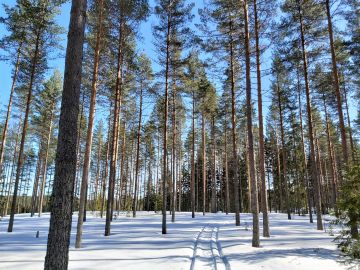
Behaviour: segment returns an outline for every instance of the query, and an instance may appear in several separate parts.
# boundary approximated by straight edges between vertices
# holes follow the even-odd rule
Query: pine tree
[[[72,2],[66,56],[62,100],[60,120],[59,121],[59,130],[55,169],[54,183],[53,192],[51,200],[51,209],[50,224],[44,270],[56,269],[68,270],[68,258],[72,217],[72,211],[73,195],[76,172],[76,158],[77,120],[79,112],[79,106],[84,37],[87,0],[73,0]]]

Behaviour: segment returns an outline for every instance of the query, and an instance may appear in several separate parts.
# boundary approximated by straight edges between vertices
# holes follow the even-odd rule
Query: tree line
[[[44,210],[51,212],[45,269],[67,269],[72,213],[78,212],[76,248],[81,248],[82,232],[88,210],[105,217],[104,236],[110,236],[113,217],[121,211],[128,211],[134,218],[139,210],[162,211],[162,233],[167,234],[167,213],[171,214],[171,222],[176,222],[176,212],[189,211],[194,219],[198,213],[235,212],[235,226],[240,226],[242,212],[252,212],[252,247],[260,247],[260,212],[262,216],[262,233],[265,238],[271,235],[268,212],[286,213],[289,220],[294,215],[309,215],[309,222],[316,220],[317,230],[323,230],[322,215],[334,212],[340,217],[344,214],[352,239],[358,239],[359,213],[353,210],[357,200],[347,202],[347,195],[358,188],[359,162],[359,69],[359,4],[357,0],[284,0],[280,1],[234,0],[210,0],[205,7],[195,10],[195,3],[183,0],[156,0],[153,8],[147,0],[72,0],[64,74],[50,68],[48,62],[63,50],[59,37],[65,31],[55,22],[65,1],[33,0],[17,0],[14,6],[4,6],[6,16],[0,20],[8,32],[0,41],[2,60],[12,65],[12,81],[9,100],[0,125],[0,203],[2,216],[10,214],[8,233],[13,231],[16,212],[40,216]],[[153,40],[157,60],[140,49],[144,38]],[[148,23],[149,15],[158,18],[152,28],[152,35],[141,36],[140,25]],[[346,22],[338,25],[339,19]]]

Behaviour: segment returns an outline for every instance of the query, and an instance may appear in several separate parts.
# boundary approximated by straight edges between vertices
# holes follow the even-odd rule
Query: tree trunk
[[[347,164],[348,162],[348,154],[346,136],[346,132],[342,107],[342,102],[340,89],[339,76],[337,67],[337,63],[335,50],[333,36],[333,32],[331,16],[330,5],[329,0],[326,0],[326,7],[328,24],[328,28],[330,44],[331,55],[332,63],[332,70],[335,86],[335,92],[337,104],[337,108],[339,120],[341,139],[343,154],[343,158],[345,163]]]
[[[232,150],[233,154],[232,159],[232,174],[234,186],[234,198],[235,218],[235,222],[236,226],[240,226],[240,210],[239,189],[238,166],[237,152],[236,139],[236,119],[235,98],[236,100],[235,93],[235,87],[234,54],[234,44],[232,33],[233,35],[233,25],[232,18],[230,18],[229,30],[230,40],[230,62],[231,96],[231,104],[232,112],[231,116],[232,132]],[[240,185],[241,187],[241,182]]]
[[[225,143],[224,147],[225,157],[225,179],[226,184],[225,189],[225,196],[226,204],[225,210],[226,208],[226,214],[228,214],[230,210],[230,200],[229,195],[230,197],[229,190],[229,182],[228,163],[227,144],[227,119],[226,121],[227,115],[225,115],[225,128],[224,132],[225,136],[224,143]]]
[[[164,112],[164,116],[163,139],[163,172],[162,181],[163,179],[162,187],[163,191],[162,198],[162,234],[166,234],[167,232],[166,217],[167,195],[166,189],[167,185],[166,186],[167,178],[167,131],[168,109],[168,89],[169,81],[168,83],[169,77],[170,55],[170,43],[171,21],[170,14],[167,14],[167,24],[166,47],[166,61],[165,76],[165,80],[164,107],[165,105]],[[168,9],[171,8],[169,3]]]
[[[96,98],[98,75],[100,55],[100,45],[102,32],[103,18],[103,10],[104,0],[99,0],[99,11],[97,27],[96,43],[95,47],[94,56],[94,63],[92,79],[91,93],[89,113],[87,133],[85,151],[82,178],[81,186],[79,207],[77,229],[76,237],[75,248],[80,248],[81,246],[83,227],[85,205],[87,196],[88,182],[89,175],[91,154],[93,138],[93,129],[96,106]]]
[[[318,176],[316,172],[316,160],[315,155],[314,136],[313,132],[312,107],[311,103],[310,90],[308,78],[308,71],[307,54],[305,44],[304,26],[303,23],[302,12],[300,4],[298,4],[299,19],[300,27],[301,38],[302,52],[303,64],[304,74],[306,93],[307,106],[308,122],[308,127],[310,150],[311,169],[311,173],[312,183],[314,184],[314,188],[317,219],[317,230],[323,230],[322,218],[321,211],[320,186]],[[346,157],[346,163],[348,158],[345,155],[344,158]]]
[[[38,208],[38,214],[39,218],[41,216],[43,207],[44,191],[46,183],[47,174],[48,158],[50,145],[52,132],[52,127],[53,115],[55,107],[55,105],[53,102],[52,107],[52,112],[49,121],[49,126],[47,139],[46,143],[46,147],[43,164],[42,173],[41,172],[42,178],[42,182],[39,199]]]
[[[261,70],[260,53],[259,36],[259,26],[257,6],[257,0],[254,0],[255,31],[256,51],[257,80],[258,100],[259,136],[259,166],[261,189],[261,210],[263,214],[263,237],[270,237],[269,226],[268,208],[267,193],[266,183],[265,168],[265,161],[264,138],[264,127],[263,123],[262,100],[262,93]]]
[[[115,88],[114,114],[113,117],[113,127],[112,131],[110,157],[110,168],[109,179],[108,194],[106,210],[106,218],[105,231],[104,235],[109,237],[110,233],[110,225],[112,218],[112,214],[114,195],[116,176],[116,169],[118,154],[118,139],[119,119],[121,103],[122,87],[122,82],[123,48],[123,38],[122,34],[123,28],[123,22],[120,22],[120,25],[118,41],[117,64],[117,76]]]
[[[12,84],[10,94],[9,100],[7,108],[7,112],[5,122],[3,129],[3,131],[0,149],[0,177],[2,177],[4,156],[6,143],[8,126],[10,118],[12,107],[13,96],[17,79],[20,64],[20,60],[22,45],[22,43],[20,43],[17,52],[17,57],[16,61],[15,68],[12,80]]]
[[[205,117],[203,112],[202,114],[202,156],[202,169],[203,195],[203,215],[205,215],[206,209],[206,204],[207,188],[206,163],[206,148],[205,125]]]
[[[192,95],[192,144],[191,163],[191,202],[192,218],[195,218],[195,91],[193,88]]]
[[[325,112],[326,129],[327,141],[328,153],[330,161],[330,172],[331,176],[332,192],[332,207],[334,207],[336,203],[337,199],[337,178],[336,161],[334,155],[332,141],[332,137],[330,133],[330,126],[329,119],[326,102],[325,97],[323,94],[324,114]]]
[[[308,166],[306,153],[305,148],[305,143],[303,127],[302,109],[301,94],[300,82],[299,73],[297,69],[297,74],[298,94],[299,114],[300,129],[301,135],[301,140],[302,152],[304,160],[304,171],[303,169],[304,177],[304,183],[306,187],[307,192],[307,196],[309,212],[309,219],[310,223],[313,223],[312,207],[312,203],[310,187],[308,171]]]
[[[212,174],[211,193],[211,211],[212,213],[216,213],[216,149],[215,130],[215,117],[213,117],[212,120],[212,138],[213,150],[212,148],[213,154],[212,152],[213,159],[212,163],[213,163],[212,167],[213,171]]]
[[[21,139],[18,159],[16,173],[15,184],[13,196],[12,200],[11,211],[8,228],[8,232],[12,232],[13,230],[14,219],[16,208],[17,195],[18,191],[19,183],[21,175],[21,172],[24,160],[23,151],[24,153],[26,135],[28,126],[28,120],[30,112],[30,108],[32,97],[33,86],[35,78],[36,68],[39,55],[41,34],[42,33],[38,32],[36,38],[34,55],[33,55],[31,67],[30,80],[28,90],[24,119]]]
[[[139,178],[140,154],[140,149],[141,133],[142,117],[143,89],[141,85],[140,88],[140,93],[139,118],[137,134],[137,139],[136,156],[135,175],[135,188],[132,207],[133,217],[136,218],[137,200],[138,188]]]
[[[260,243],[259,236],[259,211],[258,198],[257,181],[255,173],[255,169],[254,150],[253,141],[252,118],[252,113],[251,90],[250,51],[249,37],[248,16],[248,4],[247,0],[244,0],[243,4],[245,21],[245,47],[246,69],[246,102],[247,106],[246,110],[247,118],[247,130],[249,158],[250,173],[251,191],[251,199],[252,203],[251,207],[253,218],[253,228],[252,247],[259,247]]]
[[[58,139],[57,154],[55,165],[55,173],[53,191],[51,203],[51,213],[47,247],[47,251],[45,259],[45,270],[59,269],[66,270],[68,267],[68,256],[72,216],[72,208],[75,177],[76,175],[76,158],[77,121],[79,110],[79,103],[83,53],[83,48],[87,1],[85,0],[73,0],[72,4],[67,47],[65,64],[64,81]]]
[[[282,170],[283,182],[285,189],[285,200],[288,218],[290,221],[291,217],[291,213],[289,199],[289,192],[287,176],[287,155],[285,147],[285,137],[283,119],[283,111],[281,101],[280,88],[279,84],[279,80],[277,77],[277,93],[278,99],[279,115],[280,123],[281,139],[282,159]]]

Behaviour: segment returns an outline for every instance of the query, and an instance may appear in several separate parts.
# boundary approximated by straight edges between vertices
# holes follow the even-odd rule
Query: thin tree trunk
[[[212,213],[216,213],[216,149],[215,130],[215,117],[213,117],[212,122],[212,138],[213,150],[212,148],[213,154],[212,152],[213,159],[212,163],[213,163],[212,167],[213,171],[212,175],[211,192],[211,211]]]
[[[285,147],[285,137],[283,119],[283,111],[281,101],[280,88],[279,84],[279,80],[277,77],[277,89],[278,103],[279,113],[280,123],[281,139],[282,159],[282,169],[283,183],[285,187],[285,201],[288,218],[290,221],[291,217],[291,213],[289,199],[289,190],[287,176],[287,155]]]
[[[97,89],[98,75],[100,56],[100,45],[102,33],[103,19],[103,10],[104,0],[99,0],[98,5],[99,13],[98,18],[95,50],[94,51],[94,64],[92,78],[91,94],[90,103],[88,122],[87,134],[85,150],[82,178],[81,186],[79,207],[77,229],[76,237],[75,248],[80,248],[81,246],[83,227],[85,205],[87,197],[88,182],[90,166],[90,161],[92,148],[93,138],[93,129],[96,106],[96,95]]]
[[[226,121],[227,115],[225,115],[225,128],[224,132],[225,136],[224,143],[225,143],[224,147],[225,157],[225,177],[226,185],[225,189],[226,209],[226,214],[228,214],[230,210],[230,200],[229,195],[230,197],[229,190],[229,178],[228,167],[228,163],[227,144],[227,119]]]
[[[192,144],[191,163],[191,202],[192,218],[195,218],[195,90],[193,90],[192,93]]]
[[[304,171],[303,169],[304,177],[304,182],[306,187],[307,193],[307,198],[309,210],[309,219],[310,223],[313,223],[312,207],[312,203],[310,187],[308,171],[308,166],[305,148],[305,143],[303,127],[302,107],[301,96],[300,80],[298,71],[297,69],[297,74],[298,94],[299,114],[300,129],[301,135],[301,140],[302,152],[304,160]]]
[[[33,191],[32,195],[31,204],[31,217],[33,217],[35,212],[37,198],[39,182],[40,174],[40,169],[42,165],[42,160],[41,156],[42,150],[41,152],[42,147],[41,144],[40,144],[38,156],[37,161],[36,170],[35,174]]]
[[[27,132],[28,124],[28,120],[30,112],[30,107],[32,98],[33,84],[34,84],[36,68],[39,55],[41,34],[42,33],[38,32],[36,38],[34,55],[32,59],[30,78],[27,97],[26,106],[23,125],[22,134],[20,145],[16,174],[14,191],[12,200],[11,211],[8,228],[8,232],[12,232],[13,230],[14,219],[16,207],[17,196],[19,183],[21,175],[21,172],[24,160],[24,156],[23,154],[25,146],[25,141]]]
[[[315,151],[313,130],[312,107],[311,103],[310,90],[308,78],[308,71],[307,54],[305,44],[304,26],[303,23],[302,12],[300,4],[298,2],[298,6],[300,29],[301,37],[302,53],[304,73],[305,84],[306,92],[307,108],[308,120],[308,128],[310,149],[311,169],[311,174],[312,182],[314,185],[315,199],[317,219],[317,230],[323,230],[322,218],[321,211],[320,186],[318,177],[316,171],[316,164]],[[347,163],[347,154],[343,156],[346,158]]]
[[[335,92],[337,104],[337,108],[339,120],[341,139],[343,154],[343,158],[345,163],[347,164],[348,162],[348,153],[346,137],[346,132],[342,107],[342,102],[340,89],[339,76],[337,67],[337,63],[335,50],[334,43],[332,23],[330,7],[330,1],[326,0],[326,6],[328,25],[328,29],[330,44],[331,55],[332,61],[332,70],[335,86]],[[300,5],[299,8],[300,10]]]
[[[355,147],[354,145],[352,132],[351,121],[349,111],[348,100],[347,95],[347,91],[345,85],[345,76],[344,78],[344,87],[343,87],[345,107],[346,108],[347,122],[348,127],[349,137],[351,152],[352,162],[356,162],[355,153]]]
[[[86,15],[87,0],[73,0],[72,4],[67,47],[65,64],[64,81],[58,139],[57,154],[55,165],[55,173],[52,198],[50,224],[44,270],[53,270],[51,269],[66,270],[68,267],[68,256],[72,216],[72,206],[74,193],[74,185],[76,173],[76,158],[77,121],[79,110],[79,103],[81,79],[83,52],[84,35]]]
[[[173,185],[172,190],[172,217],[171,221],[175,223],[175,219],[176,201],[177,194],[176,196],[176,172],[175,168],[176,158],[176,111],[176,74],[174,69],[173,88],[173,99],[172,97],[173,105],[173,113],[172,111],[173,117],[173,127],[172,136],[173,134],[172,143],[172,181]]]
[[[231,115],[232,133],[232,152],[233,156],[232,157],[232,168],[233,172],[232,174],[234,186],[234,198],[235,218],[235,222],[236,226],[240,226],[240,210],[239,189],[238,166],[237,150],[236,141],[236,119],[235,98],[236,100],[235,93],[235,82],[234,59],[234,44],[232,33],[233,35],[233,22],[231,17],[230,20],[229,28],[230,42],[230,68],[231,90],[231,105],[232,111]],[[241,189],[241,182],[240,187]]]
[[[122,79],[123,45],[123,39],[122,35],[123,27],[123,22],[120,22],[120,25],[118,41],[117,64],[117,76],[115,88],[115,99],[114,104],[113,127],[111,140],[110,163],[109,183],[108,190],[108,194],[106,210],[106,218],[105,231],[104,235],[109,237],[110,233],[110,228],[112,217],[112,209],[114,197],[115,184],[116,176],[116,169],[118,154],[118,132],[120,109],[121,104],[122,86]]]
[[[260,54],[261,56],[259,41],[259,25],[257,5],[257,0],[254,0],[255,37],[256,45],[256,56],[257,78],[258,104],[259,137],[259,168],[261,188],[261,208],[263,215],[263,237],[270,237],[269,226],[268,208],[267,193],[266,183],[265,168],[265,161],[264,138],[264,132],[262,102],[262,90],[261,73],[261,69]]]
[[[140,97],[139,114],[139,118],[137,134],[137,139],[136,156],[135,175],[135,189],[134,194],[132,207],[133,215],[134,219],[136,216],[137,202],[138,186],[139,180],[140,152],[141,132],[142,119],[143,93],[143,88],[144,87],[140,86]]]
[[[22,41],[19,45],[17,52],[17,60],[16,58],[15,68],[12,80],[12,84],[10,94],[9,100],[7,108],[7,112],[4,127],[3,126],[3,131],[0,148],[0,176],[2,175],[3,169],[3,165],[5,149],[7,136],[7,132],[10,118],[11,114],[13,97],[19,70],[21,53],[22,45]]]
[[[251,199],[252,203],[251,208],[253,216],[253,228],[252,247],[259,247],[260,243],[259,236],[259,211],[258,198],[257,181],[255,171],[254,149],[253,142],[252,119],[252,113],[251,90],[250,51],[249,37],[248,16],[248,4],[247,0],[244,0],[243,4],[245,21],[245,47],[246,69],[246,102],[247,106],[246,110],[247,118],[247,130],[249,158],[250,173],[251,191]]]
[[[171,18],[169,12],[167,15],[167,23],[166,46],[166,57],[165,78],[165,82],[164,105],[164,116],[163,139],[163,174],[162,178],[163,181],[162,186],[163,190],[162,199],[163,199],[162,204],[162,234],[166,234],[167,232],[166,217],[167,195],[166,189],[167,185],[166,186],[167,178],[167,131],[168,109],[168,89],[169,81],[168,83],[169,77],[170,55],[170,42],[171,22]],[[170,2],[168,8],[171,9]]]
[[[42,171],[42,184],[40,192],[38,207],[38,216],[40,217],[42,213],[43,208],[44,192],[45,187],[46,183],[47,172],[48,160],[49,151],[51,139],[52,131],[52,127],[53,115],[55,107],[55,105],[53,102],[52,107],[52,112],[49,121],[49,126],[45,153],[43,166]]]
[[[337,199],[337,183],[336,166],[333,149],[332,142],[332,137],[330,133],[329,117],[328,114],[325,97],[323,94],[323,100],[325,117],[326,125],[326,131],[327,139],[328,153],[330,161],[330,172],[331,176],[332,192],[332,207],[334,207],[336,203]]]
[[[206,163],[206,148],[205,125],[205,117],[203,112],[202,117],[202,159],[202,167],[203,193],[203,215],[205,215],[206,209],[206,202],[207,188]]]

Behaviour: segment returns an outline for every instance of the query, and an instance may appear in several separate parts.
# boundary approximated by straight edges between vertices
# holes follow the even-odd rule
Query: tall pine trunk
[[[1,177],[3,170],[3,165],[5,149],[7,136],[8,127],[12,108],[12,104],[14,92],[18,75],[19,68],[20,64],[20,60],[22,47],[22,43],[20,43],[17,52],[17,57],[15,65],[15,68],[12,80],[12,84],[10,94],[9,100],[7,108],[7,112],[3,129],[1,142],[0,149],[0,177]]]
[[[16,209],[17,197],[22,168],[24,160],[24,154],[25,142],[28,126],[28,120],[30,112],[30,108],[32,97],[33,86],[35,79],[36,68],[38,59],[40,52],[40,45],[41,33],[39,29],[36,35],[35,49],[34,54],[32,58],[31,68],[30,79],[27,96],[26,106],[23,125],[22,134],[20,144],[19,154],[17,164],[16,175],[13,195],[9,222],[8,229],[8,233],[13,231],[14,218]]]
[[[248,151],[249,163],[250,178],[251,186],[251,207],[253,218],[253,226],[252,247],[259,247],[260,243],[259,236],[259,212],[258,197],[257,182],[255,170],[255,165],[253,140],[252,119],[252,111],[251,90],[250,51],[249,37],[248,14],[248,4],[247,0],[244,0],[243,5],[244,10],[245,26],[245,48],[246,70],[246,103],[247,125]]]
[[[308,121],[308,132],[310,148],[311,175],[312,182],[314,187],[315,203],[316,207],[317,221],[317,230],[323,230],[322,218],[321,203],[320,186],[319,179],[317,173],[317,168],[316,164],[314,138],[313,128],[312,109],[309,81],[308,78],[308,71],[307,54],[305,44],[305,40],[304,27],[302,13],[302,8],[298,2],[298,8],[300,28],[301,39],[302,53],[303,64],[305,84],[306,94],[307,107]]]
[[[261,210],[263,214],[263,237],[270,237],[269,226],[268,208],[267,191],[266,185],[265,166],[265,161],[264,138],[264,131],[262,101],[262,93],[261,70],[261,64],[260,59],[261,51],[260,53],[259,30],[259,25],[257,5],[257,0],[254,0],[254,13],[255,25],[256,59],[257,77],[258,105],[259,137],[259,171],[260,175],[261,195]]]
[[[83,170],[82,177],[81,186],[79,207],[77,229],[75,247],[80,249],[81,245],[83,226],[85,206],[87,197],[88,181],[89,175],[91,154],[93,139],[93,129],[95,113],[96,105],[96,95],[97,89],[98,75],[100,56],[100,45],[102,32],[103,18],[103,10],[104,0],[99,0],[99,11],[97,26],[96,42],[94,56],[94,63],[92,79],[91,92],[89,113],[87,133],[85,150]]]
[[[341,139],[342,148],[343,152],[343,158],[345,163],[349,162],[348,161],[348,153],[346,137],[346,132],[342,107],[342,102],[340,89],[339,76],[337,67],[337,63],[334,43],[332,23],[330,7],[330,0],[326,0],[326,9],[328,24],[328,29],[330,45],[332,64],[332,70],[335,87],[335,93],[337,104],[337,108],[339,120]]]
[[[76,174],[76,153],[77,135],[78,131],[77,127],[82,67],[84,35],[87,3],[87,0],[73,0],[72,3],[65,64],[64,81],[61,110],[59,125],[58,143],[55,166],[55,173],[51,203],[51,213],[46,256],[44,270],[50,270],[54,269],[63,270],[67,270],[68,266],[68,257],[72,217],[72,207],[74,192],[74,186]]]

